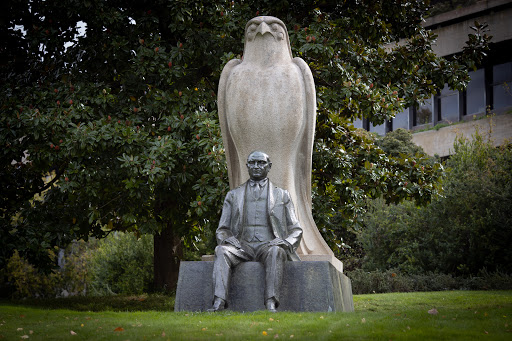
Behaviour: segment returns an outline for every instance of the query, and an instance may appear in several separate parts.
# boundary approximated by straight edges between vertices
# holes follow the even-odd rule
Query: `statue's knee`
[[[225,247],[222,245],[218,245],[217,247],[216,245],[215,251],[215,255],[218,256],[223,255],[225,252]]]
[[[286,252],[282,247],[278,246],[272,246],[269,251],[271,252],[271,254],[275,255],[280,258],[286,258]]]

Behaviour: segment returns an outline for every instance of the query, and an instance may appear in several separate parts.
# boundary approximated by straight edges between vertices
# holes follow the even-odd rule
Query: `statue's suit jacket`
[[[291,246],[291,250],[286,249],[289,260],[300,260],[296,252],[296,250],[300,243],[302,235],[302,229],[299,224],[289,193],[285,190],[273,185],[269,180],[267,187],[268,193],[267,197],[269,222],[273,232],[274,236],[282,239],[288,242]],[[247,182],[230,191],[226,196],[223,206],[222,214],[216,234],[217,241],[220,246],[226,238],[233,236],[238,239],[242,236],[243,228],[245,220],[244,213],[245,197],[249,184]]]

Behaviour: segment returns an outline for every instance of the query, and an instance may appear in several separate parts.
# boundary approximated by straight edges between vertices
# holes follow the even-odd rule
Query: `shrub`
[[[77,295],[81,295],[85,294],[88,279],[87,272],[87,266],[88,254],[86,250],[87,247],[91,248],[93,244],[82,241],[74,241],[65,249],[60,249],[56,248],[50,252],[50,257],[58,267],[46,273],[42,272],[20,256],[16,249],[12,256],[8,261],[5,271],[5,275],[7,279],[7,283],[2,283],[5,286],[9,285],[11,289],[10,296],[17,298],[51,298],[60,296]]]
[[[413,156],[419,153],[423,155],[424,153],[423,149],[415,144],[412,140],[412,133],[406,129],[400,128],[381,136],[377,136],[375,143],[388,155],[395,157],[399,157],[403,154]],[[431,163],[435,162],[435,159],[429,158]]]
[[[153,236],[149,235],[144,235],[138,238],[133,234],[129,233],[116,232],[103,239],[98,242],[98,248],[91,256],[91,261],[89,270],[91,279],[89,291],[90,295],[129,294],[139,294],[150,291],[154,276],[153,271]]]
[[[462,287],[469,290],[508,290],[512,289],[512,275],[500,271],[490,272],[483,268],[476,276],[470,276],[465,279],[462,284]]]
[[[361,269],[359,269],[345,273],[351,279],[353,294],[383,293],[396,292],[431,291],[454,290],[508,290],[512,289],[512,275],[500,272],[488,272],[485,270],[480,271],[478,276],[461,276],[455,277],[450,274],[436,273],[414,274],[408,274],[393,270],[383,270],[365,271]]]
[[[512,274],[512,209],[512,145],[507,145],[496,148],[480,134],[476,132],[471,141],[459,137],[454,146],[455,153],[446,162],[447,172],[443,182],[444,190],[443,195],[436,198],[426,207],[418,208],[411,201],[396,205],[387,205],[380,200],[369,202],[370,209],[363,219],[365,226],[359,234],[358,239],[365,251],[363,267],[366,270],[393,268],[412,274],[427,273],[443,273],[456,275],[475,276],[484,268],[492,272],[499,270]]]
[[[393,204],[387,205],[383,199],[376,199],[369,202],[368,213],[364,217],[365,228],[359,232],[358,239],[365,252],[362,264],[363,269],[369,271],[375,270],[394,269],[411,273],[418,273],[423,271],[415,256],[419,252],[418,247],[418,241],[415,237],[415,228],[418,224],[418,209],[413,202],[407,201],[398,205]]]
[[[372,271],[368,272],[360,269],[359,269],[345,273],[351,279],[352,283],[353,294],[379,293],[394,292],[407,292],[412,290],[412,285],[409,279],[404,277],[399,273],[397,274],[394,270],[378,271]]]
[[[60,295],[66,296],[69,295],[85,295],[89,284],[89,279],[88,268],[91,256],[96,248],[97,241],[95,239],[91,239],[87,242],[81,240],[70,243],[63,252],[59,252],[59,256],[61,257],[59,265],[62,278],[61,290]]]
[[[27,261],[20,256],[17,250],[15,250],[12,256],[8,261],[7,266],[7,279],[14,288],[13,297],[18,298],[41,297],[55,297],[58,293],[63,280],[62,275],[60,272],[54,270],[47,274],[42,273]],[[51,258],[55,259],[55,253],[51,251]]]

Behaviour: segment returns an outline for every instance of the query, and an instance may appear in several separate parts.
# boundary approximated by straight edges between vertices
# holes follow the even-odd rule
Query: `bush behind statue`
[[[8,261],[5,269],[0,272],[0,287],[2,290],[2,297],[25,298],[42,298],[65,297],[72,295],[85,295],[88,283],[88,278],[87,265],[90,254],[89,249],[94,249],[94,241],[87,243],[83,241],[74,241],[67,246],[66,249],[56,249],[49,251],[50,257],[59,267],[45,273],[31,264],[25,259],[15,250],[13,254]]]
[[[345,273],[352,281],[353,294],[385,293],[396,292],[408,292],[454,290],[512,290],[512,275],[497,271],[492,273],[482,269],[476,276],[462,276],[456,277],[450,274],[436,273],[414,274],[406,274],[393,269],[381,271],[380,270],[368,271],[359,269]]]
[[[477,131],[471,140],[460,138],[454,144],[454,153],[446,163],[447,173],[443,181],[444,190],[443,195],[436,198],[426,207],[418,208],[411,201],[396,205],[387,205],[381,200],[375,200],[369,203],[370,208],[364,218],[365,228],[360,231],[358,239],[366,253],[363,263],[363,269],[367,270],[388,269],[393,268],[410,274],[427,273],[444,273],[459,276],[477,276],[481,269],[487,269],[491,272],[501,271],[508,274],[512,274],[512,209],[512,145],[505,145],[497,148]]]
[[[90,278],[89,295],[138,294],[151,291],[153,282],[153,235],[143,235],[139,238],[131,233],[116,232],[99,241],[99,247],[92,255],[89,268]]]

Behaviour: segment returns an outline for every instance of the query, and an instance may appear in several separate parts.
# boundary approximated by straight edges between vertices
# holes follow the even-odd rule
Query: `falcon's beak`
[[[261,33],[259,34],[264,35],[266,33],[270,33],[272,34],[270,27],[264,22],[262,22],[258,27],[256,33],[256,34]]]

